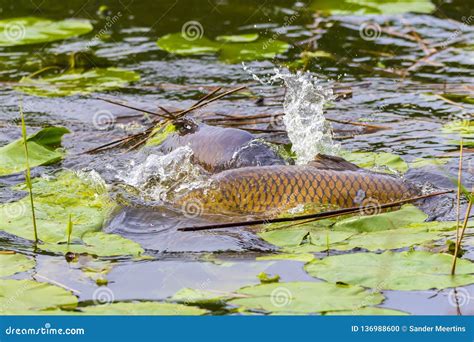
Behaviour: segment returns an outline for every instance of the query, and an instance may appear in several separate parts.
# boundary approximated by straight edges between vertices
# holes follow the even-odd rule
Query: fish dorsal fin
[[[315,167],[319,169],[339,171],[356,171],[360,170],[360,167],[340,157],[321,154],[318,154],[313,161],[309,161],[308,165]]]

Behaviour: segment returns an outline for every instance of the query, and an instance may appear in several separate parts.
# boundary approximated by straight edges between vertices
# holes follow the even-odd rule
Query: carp
[[[193,123],[191,120],[182,120],[173,124],[178,128],[178,132],[167,137],[159,147],[162,152],[167,154],[179,147],[185,146],[189,146],[193,152],[193,157],[194,161],[208,171],[213,172],[217,172],[229,169],[250,166],[279,165],[284,165],[285,161],[280,157],[276,151],[267,144],[261,141],[255,139],[253,135],[243,130],[232,128],[226,128]]]
[[[190,191],[178,199],[178,203],[183,205],[190,202],[196,202],[201,206],[203,211],[209,213],[262,214],[289,209],[301,205],[311,204],[320,207],[328,207],[347,208],[360,206],[364,200],[369,200],[378,204],[383,204],[408,198],[417,194],[418,190],[401,179],[391,175],[373,172],[363,169],[338,157],[319,155],[315,161],[306,165],[277,165],[254,167],[246,167],[224,171],[212,176],[208,185]]]

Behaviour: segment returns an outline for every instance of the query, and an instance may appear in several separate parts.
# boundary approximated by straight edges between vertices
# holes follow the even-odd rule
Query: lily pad
[[[427,229],[401,228],[403,229],[384,230],[358,234],[353,236],[346,240],[332,247],[334,250],[350,250],[356,248],[363,248],[372,251],[395,249],[403,248],[430,242],[443,238],[440,232],[432,231],[428,231]]]
[[[305,51],[301,53],[301,57],[304,59],[321,58],[327,58],[334,59],[334,57],[331,53],[321,50],[317,50],[319,51]]]
[[[260,281],[262,284],[275,283],[279,282],[281,277],[277,274],[272,276],[273,275],[268,274],[265,272],[260,272],[257,276],[257,277]]]
[[[45,43],[69,38],[85,34],[92,31],[93,27],[89,20],[75,19],[69,19],[58,21],[35,17],[20,17],[0,20],[0,46],[14,46],[32,44]]]
[[[232,293],[217,291],[204,290],[187,288],[183,288],[177,292],[171,297],[170,296],[169,301],[188,304],[195,304],[208,306],[211,305],[223,305],[227,299],[234,297],[235,295]]]
[[[264,284],[242,288],[236,292],[248,297],[229,300],[229,304],[236,305],[243,309],[249,310],[270,312],[284,312],[289,314],[296,313],[313,313],[342,310],[352,310],[369,305],[375,305],[381,303],[385,297],[379,293],[371,293],[359,286],[343,285],[321,282],[290,282],[286,283],[280,283]]]
[[[279,254],[274,254],[266,256],[258,257],[255,259],[258,261],[276,260],[280,260],[297,261],[306,263],[314,259],[314,255],[309,253],[281,253]]]
[[[197,55],[217,53],[220,49],[219,44],[212,41],[205,37],[201,37],[193,40],[186,39],[186,37],[180,33],[175,33],[166,35],[158,39],[157,44],[160,48],[168,52],[177,54],[182,55]]]
[[[62,127],[49,127],[41,130],[34,134],[30,135],[27,139],[29,162],[30,167],[52,164],[62,159],[64,155],[62,152],[56,149],[61,143],[62,136],[70,131]],[[0,148],[0,176],[3,176],[24,171],[26,167],[24,144],[22,138]]]
[[[222,60],[229,63],[235,63],[243,61],[247,61],[271,59],[278,55],[286,52],[291,46],[285,42],[277,40],[267,40],[263,39],[261,40],[249,43],[236,43],[226,44],[222,47],[219,58]]]
[[[27,310],[38,310],[50,308],[61,307],[74,308],[77,304],[77,297],[65,289],[50,284],[28,280],[9,280],[0,280],[0,314],[13,314]]]
[[[98,256],[123,256],[130,255],[137,256],[141,255],[144,251],[140,244],[116,234],[112,234],[100,232],[88,232],[83,235],[81,244],[72,244],[68,245],[64,244],[47,244],[39,245],[39,248],[50,251],[62,253],[64,254],[68,252],[79,253],[85,253]]]
[[[422,13],[432,13],[436,8],[430,0],[316,0],[311,6],[312,9],[329,14],[338,15],[344,15],[355,14],[359,15],[382,14],[388,15],[391,14],[399,14],[411,12]]]
[[[261,38],[259,39],[253,35],[233,36],[221,36],[216,38],[222,40],[216,42],[204,37],[199,37],[193,40],[187,39],[180,33],[172,33],[164,36],[158,39],[157,43],[160,48],[168,52],[180,55],[191,55],[214,54],[218,53],[221,60],[231,63],[235,63],[240,61],[269,59],[273,58],[278,54],[286,52],[289,48],[289,44],[278,40]]]
[[[229,43],[244,43],[253,42],[259,39],[259,34],[257,33],[249,33],[251,34],[233,35],[224,35],[216,37],[216,41],[220,42]]]
[[[362,168],[366,168],[375,169],[380,172],[393,173],[394,171],[404,173],[409,170],[408,164],[399,156],[391,153],[383,152],[378,153],[372,152],[344,152],[342,155],[345,159],[357,165]]]
[[[70,214],[74,225],[72,236],[72,241],[77,238],[81,238],[85,233],[100,230],[107,215],[114,205],[109,200],[107,192],[103,184],[96,180],[70,171],[58,173],[53,179],[39,178],[33,180],[33,191],[39,239],[44,242],[55,243],[67,241],[67,227]],[[0,205],[0,230],[34,241],[31,212],[29,198],[26,197],[18,201]]]
[[[368,216],[353,216],[335,223],[333,227],[337,230],[364,232],[387,230],[401,228],[410,224],[424,222],[428,216],[422,211],[413,205],[409,204],[406,204],[399,210]]]
[[[382,254],[364,253],[347,254],[327,257],[323,259],[316,259],[306,265],[305,269],[311,276],[331,282],[340,282],[372,288],[379,290],[417,290],[440,289],[467,285],[474,283],[474,263],[464,259],[459,259],[457,264],[456,275],[452,277],[450,273],[452,260],[452,256],[448,254],[432,253],[422,251],[394,252],[387,251]]]
[[[207,310],[195,307],[180,304],[157,302],[148,301],[146,302],[136,302],[132,303],[124,302],[118,302],[105,305],[101,305],[81,307],[81,312],[85,313],[88,315],[160,315],[164,316],[173,315],[184,315],[186,316],[207,314]]]
[[[459,135],[463,140],[463,147],[474,147],[474,120],[460,120],[458,121],[454,121],[443,126],[442,129],[443,132],[448,134],[451,133],[451,134],[455,133]],[[451,145],[456,145],[461,146],[461,140],[449,140],[447,143]]]
[[[409,163],[410,168],[420,168],[428,166],[442,166],[448,163],[449,159],[447,158],[440,159],[438,158],[416,158],[416,159]]]
[[[470,135],[470,136],[474,135],[474,120],[457,120],[459,121],[454,121],[447,124],[443,126],[442,131],[448,133],[458,133],[462,135]]]
[[[14,254],[0,254],[0,262],[1,266],[0,269],[0,277],[10,276],[16,273],[27,271],[35,266],[34,260],[25,256],[21,254],[16,253]]]
[[[70,69],[60,74],[49,75],[42,77],[23,77],[20,81],[21,86],[16,87],[16,89],[28,94],[38,96],[52,97],[57,96],[69,96],[79,94],[86,94],[124,87],[131,82],[139,81],[140,77],[139,74],[133,71],[112,67],[107,68],[95,68],[87,70],[81,69]]]
[[[324,251],[331,248],[332,244],[345,240],[354,234],[353,232],[337,231],[330,230],[323,226],[318,225],[318,223],[314,222],[300,225],[296,227],[273,229],[259,233],[259,236],[266,241],[282,248],[284,252],[293,253],[303,253]]]

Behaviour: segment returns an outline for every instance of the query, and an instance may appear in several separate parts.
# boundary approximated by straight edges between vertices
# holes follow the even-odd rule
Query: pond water
[[[189,217],[171,205],[164,205],[156,195],[156,188],[137,178],[144,174],[153,175],[162,159],[153,148],[136,151],[114,149],[93,155],[83,152],[146,127],[150,119],[133,110],[96,99],[101,96],[156,112],[160,106],[171,110],[188,108],[215,87],[232,88],[247,84],[249,92],[238,93],[219,100],[189,115],[197,120],[234,115],[249,116],[282,113],[285,90],[283,82],[271,80],[276,70],[304,70],[312,73],[324,90],[333,89],[335,94],[348,93],[328,103],[323,111],[326,118],[384,126],[384,130],[365,132],[361,127],[332,122],[334,137],[331,143],[346,151],[388,152],[401,156],[408,164],[421,158],[443,160],[442,167],[431,165],[410,169],[403,177],[430,188],[455,189],[448,176],[456,177],[458,172],[459,136],[456,132],[446,133],[442,126],[457,120],[472,120],[473,109],[474,13],[467,1],[434,2],[408,1],[417,13],[398,13],[404,5],[388,1],[363,1],[364,6],[342,1],[175,1],[122,0],[118,1],[60,1],[0,0],[0,19],[33,16],[51,19],[82,18],[92,21],[94,31],[78,37],[48,43],[0,48],[0,147],[21,137],[19,105],[21,99],[29,134],[47,125],[66,126],[72,133],[64,136],[62,145],[68,154],[61,163],[33,168],[33,176],[51,175],[62,169],[94,171],[109,185],[112,196],[122,204],[108,219],[103,229],[139,243],[145,250],[146,258],[110,257],[110,269],[106,277],[115,301],[142,300],[164,300],[183,288],[231,292],[248,285],[259,284],[258,273],[279,274],[281,282],[299,281],[320,282],[305,272],[302,261],[257,259],[275,252],[278,248],[259,238],[253,229],[234,228],[199,232],[178,232],[179,227],[213,222],[213,218]],[[139,73],[140,80],[120,89],[62,97],[40,97],[23,93],[14,88],[21,78],[79,51],[88,51],[97,57],[92,64],[118,67]],[[257,34],[290,43],[290,49],[274,58],[231,63],[221,60],[217,54],[177,55],[163,50],[155,43],[159,37],[178,32],[189,22],[195,23],[198,33],[212,39],[221,35]],[[31,255],[37,263],[33,270],[15,275],[15,279],[27,279],[38,273],[46,281],[76,290],[80,301],[87,304],[94,300],[98,285],[76,265],[67,262],[61,253],[35,253],[28,241],[0,231],[0,248]],[[386,300],[379,306],[415,314],[474,314],[473,305],[453,306],[448,289],[440,291],[383,291]],[[284,122],[259,122],[239,127],[249,129],[258,137],[281,145],[289,142],[287,135],[266,130],[285,130]],[[25,182],[22,174],[0,177],[0,203],[15,201],[25,195],[10,187]],[[454,195],[432,202],[427,207],[434,219],[451,220],[455,218]],[[471,140],[464,153],[463,184],[469,189],[474,185],[474,154]],[[184,160],[164,172],[175,173],[182,170],[193,180],[202,179],[192,174],[195,170]],[[463,257],[474,261],[473,238]],[[375,6],[375,15],[368,12],[375,4],[393,4],[392,10]],[[96,118],[101,111],[109,116],[109,121],[98,123]],[[474,298],[473,285],[464,288],[468,298]],[[134,192],[124,191],[124,183],[137,186]],[[108,5],[107,13],[98,13],[99,5]],[[220,307],[213,312],[219,314],[231,312]],[[461,213],[467,208],[464,200]]]

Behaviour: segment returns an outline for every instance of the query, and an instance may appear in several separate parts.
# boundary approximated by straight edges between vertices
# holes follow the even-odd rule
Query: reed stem
[[[33,193],[32,185],[31,180],[31,173],[30,169],[29,160],[27,140],[27,133],[22,104],[20,102],[20,111],[22,126],[22,137],[24,146],[25,156],[25,162],[26,166],[25,179],[26,185],[29,191],[30,204],[31,208],[33,225],[34,233],[34,238],[36,245],[38,242],[38,238],[36,218],[35,211]]]

